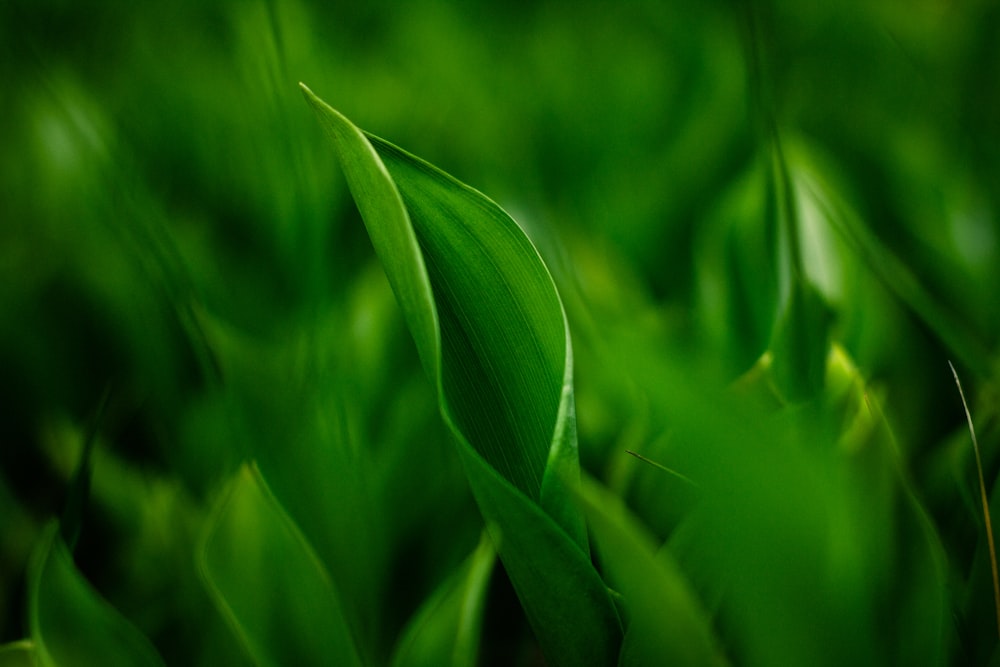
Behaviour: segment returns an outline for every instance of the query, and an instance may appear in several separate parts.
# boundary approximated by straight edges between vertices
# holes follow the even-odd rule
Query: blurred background
[[[745,374],[772,344],[783,297],[769,199],[769,149],[778,137],[795,200],[805,273],[830,314],[824,334],[845,350],[888,414],[911,487],[941,534],[954,584],[950,654],[955,661],[989,657],[994,643],[975,639],[991,625],[986,580],[974,467],[948,358],[967,382],[990,487],[997,470],[1000,154],[1000,7],[989,0],[890,2],[414,2],[9,2],[0,14],[0,644],[27,635],[25,564],[47,520],[63,515],[88,429],[97,431],[93,479],[74,558],[91,584],[149,637],[170,664],[239,664],[243,658],[197,580],[191,553],[219,487],[243,459],[256,458],[279,499],[328,562],[361,557],[369,563],[355,612],[378,662],[386,661],[409,615],[476,545],[482,525],[412,345],[327,140],[297,88],[300,80],[359,126],[421,156],[496,200],[525,228],[550,268],[566,305],[575,348],[581,457],[586,470],[619,491],[662,538],[669,536],[682,503],[653,516],[646,480],[624,454],[662,438],[658,404],[668,393],[611,361],[606,351],[635,338],[694,386],[722,386]],[[496,664],[530,663],[531,639],[508,584],[498,575],[483,637]],[[324,486],[322,450],[330,441],[349,450],[373,498],[369,514],[327,520],[340,491]],[[357,553],[344,555],[345,530],[350,531]]]

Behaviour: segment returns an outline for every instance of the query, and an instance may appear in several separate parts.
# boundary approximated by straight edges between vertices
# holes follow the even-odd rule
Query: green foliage
[[[620,499],[591,481],[583,487],[581,498],[594,531],[599,553],[609,580],[621,591],[627,613],[628,625],[621,652],[619,665],[642,665],[659,662],[678,664],[721,665],[725,663],[714,637],[710,619],[669,552],[657,556],[653,541],[624,507]]]
[[[1000,508],[1000,300],[1000,93],[1000,9],[983,0],[947,3],[639,2],[316,3],[309,0],[74,5],[11,0],[0,7],[0,483],[0,665],[82,664],[641,665],[1000,664],[990,557],[975,454],[948,360],[955,362],[978,439],[985,495]],[[337,110],[295,83],[308,80]]]
[[[45,529],[34,554],[29,575],[29,616],[34,654],[41,665],[94,665],[111,663],[134,666],[154,666],[163,664],[146,638],[96,594],[74,566],[69,552],[58,533],[58,524],[52,523]]]
[[[583,521],[576,513],[567,489],[579,475],[568,328],[552,280],[529,240],[509,217],[491,201],[424,162],[377,138],[370,138],[303,86],[304,92],[333,140],[354,196],[407,319],[425,368],[437,388],[441,414],[456,439],[469,482],[497,549],[546,656],[553,664],[577,665],[589,660],[608,661],[616,654],[620,629],[611,598],[591,565]]]
[[[488,535],[484,534],[477,548],[427,600],[414,616],[403,634],[392,662],[393,667],[444,666],[458,667],[475,663],[479,652],[484,610],[487,602],[488,585],[496,558],[494,549]]]
[[[307,662],[315,656],[322,656],[336,664],[361,665],[338,594],[324,566],[255,471],[244,466],[235,476],[209,520],[204,543],[200,550],[200,570],[221,612],[229,622],[256,664],[275,665]]]

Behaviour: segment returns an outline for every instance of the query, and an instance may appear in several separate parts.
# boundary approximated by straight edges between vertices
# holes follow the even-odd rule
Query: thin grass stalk
[[[998,637],[1000,637],[1000,578],[998,572],[996,554],[987,494],[985,484],[981,459],[978,443],[971,416],[960,380],[954,367],[950,361],[948,361],[958,388],[967,419],[973,445],[978,476],[981,499],[983,507],[993,584],[993,590],[997,623]]]

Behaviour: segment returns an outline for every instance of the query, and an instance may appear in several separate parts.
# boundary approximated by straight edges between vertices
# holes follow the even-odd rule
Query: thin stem
[[[960,380],[954,367],[950,361],[948,361],[958,388],[967,419],[974,449],[977,470],[982,504],[984,513],[990,561],[992,573],[994,597],[997,621],[998,637],[1000,637],[1000,578],[998,572],[996,554],[990,514],[979,447],[971,416]]]
[[[680,473],[646,457],[634,451],[626,449],[626,453],[665,472],[674,476],[696,487],[698,486],[695,482],[686,476]]]

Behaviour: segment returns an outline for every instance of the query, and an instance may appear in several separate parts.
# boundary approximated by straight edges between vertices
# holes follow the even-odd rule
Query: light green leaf
[[[153,666],[164,664],[150,642],[96,592],[76,568],[65,544],[59,535],[59,524],[53,521],[45,529],[33,555],[29,572],[29,624],[38,662],[42,665],[92,665]]]
[[[571,353],[566,318],[551,278],[534,247],[514,221],[488,198],[423,161],[382,140],[364,133],[303,86],[304,94],[333,141],[348,184],[414,338],[424,367],[436,388],[441,415],[456,439],[473,493],[497,543],[497,549],[548,659],[555,664],[589,664],[616,653],[620,629],[611,598],[589,560],[585,527],[569,491],[579,474],[573,406]]]
[[[579,499],[585,509],[602,564],[612,585],[622,594],[627,626],[619,665],[722,665],[726,663],[719,649],[707,614],[677,565],[667,551],[657,554],[652,538],[628,511],[620,499],[593,481],[584,479]]]
[[[495,561],[495,548],[485,533],[477,548],[454,574],[428,599],[410,622],[392,661],[393,667],[463,667],[476,664],[488,586]]]
[[[337,592],[327,572],[303,536],[274,497],[256,468],[245,464],[235,476],[209,519],[203,543],[199,551],[199,570],[209,592],[219,609],[254,660],[263,665],[311,664],[317,661],[344,666],[362,664],[350,633]]]

